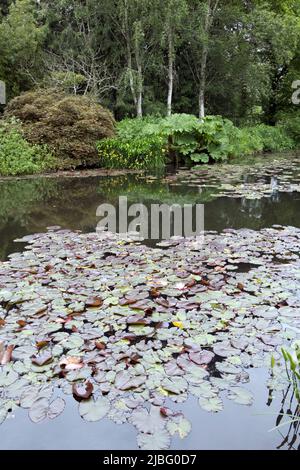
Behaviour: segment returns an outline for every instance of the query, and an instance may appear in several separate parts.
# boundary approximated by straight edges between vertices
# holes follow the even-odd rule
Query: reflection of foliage
[[[282,392],[281,408],[276,420],[276,425],[275,429],[279,431],[282,437],[282,441],[277,448],[281,448],[287,445],[289,449],[293,449],[300,436],[299,432],[300,430],[300,351],[299,342],[295,341],[290,349],[284,348],[281,349],[284,365],[284,369],[288,383],[287,389]],[[273,356],[271,360],[272,371],[272,375],[277,367],[281,369],[282,363],[277,364]],[[282,427],[286,431],[282,432]]]
[[[33,205],[51,197],[57,192],[57,182],[53,179],[46,179],[41,178],[37,179],[31,179],[19,181],[13,181],[1,182],[0,187],[0,214],[1,226],[5,224],[9,220],[13,219],[19,223],[26,223],[31,209]]]
[[[127,197],[129,202],[135,203],[150,202],[157,202],[169,204],[180,204],[180,205],[198,203],[212,200],[211,194],[217,192],[206,187],[200,192],[198,188],[189,187],[188,185],[170,186],[159,179],[148,177],[142,178],[135,175],[127,175],[117,177],[101,179],[99,192],[106,195],[109,198],[117,200],[120,195]]]
[[[31,232],[39,228],[40,218],[32,214],[33,207],[37,214],[41,205],[52,197],[57,193],[57,182],[54,180],[38,178],[40,179],[31,179],[19,181],[8,181],[0,183],[0,235],[1,239],[0,254],[0,259],[5,259],[6,255],[12,248],[12,240],[29,232]]]
[[[300,441],[299,443],[300,435],[300,412],[298,400],[295,401],[295,396],[293,388],[291,384],[282,393],[281,408],[277,417],[276,422],[276,430],[281,434],[282,440],[277,447],[277,449],[283,448],[286,445],[289,450],[297,448],[299,451]],[[286,420],[282,422],[285,417]]]

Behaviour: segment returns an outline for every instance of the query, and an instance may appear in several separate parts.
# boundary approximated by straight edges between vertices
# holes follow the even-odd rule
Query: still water
[[[272,194],[261,198],[225,197],[212,198],[217,189],[208,184],[201,188],[186,181],[180,184],[170,184],[165,178],[143,177],[139,175],[123,175],[112,177],[62,177],[10,180],[0,182],[0,259],[5,260],[10,253],[24,249],[24,245],[13,243],[15,239],[31,233],[44,232],[48,226],[58,225],[72,230],[94,231],[97,225],[96,208],[103,203],[117,204],[119,195],[127,196],[129,203],[143,203],[147,205],[153,202],[166,203],[205,203],[205,229],[220,231],[225,228],[249,228],[256,230],[278,224],[300,227],[300,192],[282,192],[275,190],[281,177],[278,173],[275,186],[268,175],[258,174],[259,181],[272,184]],[[298,432],[288,426],[270,432],[282,407],[289,407],[288,396],[282,406],[282,394],[270,400],[268,391],[265,385],[268,375],[267,369],[250,370],[249,389],[254,392],[255,400],[251,407],[237,405],[224,398],[225,407],[222,412],[214,414],[202,411],[193,397],[178,406],[192,423],[192,431],[186,439],[172,438],[172,449],[256,449],[295,448],[299,445]],[[85,423],[75,408],[79,405],[71,397],[67,397],[67,406],[65,412],[55,420],[36,424],[30,422],[26,410],[19,409],[0,428],[0,449],[137,449],[135,429],[129,425],[117,425],[107,419],[94,423]],[[246,168],[245,173],[238,177],[244,180],[248,173]]]
[[[248,228],[256,230],[278,224],[300,227],[300,193],[296,192],[288,193],[275,191],[271,197],[263,197],[259,199],[251,199],[231,197],[210,198],[215,189],[207,187],[200,193],[199,189],[185,184],[174,186],[169,185],[160,180],[148,182],[136,175],[127,175],[118,177],[44,178],[0,182],[0,259],[5,260],[9,254],[23,248],[22,245],[14,243],[15,239],[31,233],[44,232],[48,226],[58,225],[65,228],[87,232],[94,231],[100,219],[96,217],[97,206],[104,203],[110,203],[117,207],[119,195],[127,196],[129,204],[140,203],[147,205],[151,203],[183,204],[188,203],[205,203],[205,229],[220,231],[226,228]]]

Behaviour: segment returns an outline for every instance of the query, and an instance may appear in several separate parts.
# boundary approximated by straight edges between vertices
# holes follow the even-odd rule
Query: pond
[[[152,202],[172,204],[204,203],[205,207],[205,230],[217,232],[211,235],[212,245],[220,240],[224,229],[250,229],[262,234],[253,239],[252,231],[232,233],[238,245],[243,237],[248,242],[255,241],[259,250],[252,247],[246,257],[242,244],[232,258],[236,257],[236,272],[233,276],[234,282],[242,279],[249,289],[240,288],[242,305],[247,305],[249,292],[258,275],[263,278],[262,269],[252,260],[262,258],[273,280],[279,271],[281,278],[294,281],[295,275],[287,273],[284,266],[291,261],[295,272],[299,272],[298,254],[300,250],[298,232],[293,230],[300,227],[300,177],[298,156],[285,156],[275,155],[236,165],[203,166],[198,169],[170,168],[163,174],[122,174],[111,176],[45,177],[0,181],[0,260],[9,260],[11,273],[15,272],[14,265],[24,267],[24,259],[11,253],[24,252],[27,241],[15,243],[14,240],[30,234],[47,232],[47,227],[58,226],[65,229],[90,233],[95,231],[97,224],[96,209],[102,202],[117,205],[119,196],[127,196],[130,203],[143,203],[149,206]],[[162,406],[167,410],[176,407],[172,424],[168,428],[171,434],[172,425],[178,425],[177,432],[165,446],[175,449],[254,449],[297,448],[299,444],[298,427],[284,426],[278,430],[269,431],[278,423],[279,415],[289,409],[292,392],[288,384],[284,384],[274,394],[270,385],[269,359],[274,347],[280,346],[277,336],[278,322],[267,325],[268,317],[259,312],[260,323],[272,332],[275,324],[275,342],[262,338],[262,353],[268,357],[253,364],[244,353],[246,374],[233,386],[237,395],[237,384],[246,383],[247,393],[232,397],[232,391],[217,379],[225,380],[240,365],[235,355],[226,352],[228,330],[235,341],[240,341],[236,325],[217,332],[225,352],[209,344],[205,350],[213,356],[213,371],[207,366],[214,387],[218,386],[219,394],[204,395],[206,401],[201,408],[197,402],[201,395],[197,392],[187,395],[184,386],[179,394],[174,384],[163,385],[166,401],[162,404],[156,396],[151,404]],[[38,424],[29,421],[26,407],[14,409],[0,427],[0,449],[137,449],[136,430],[130,420],[114,416],[114,421],[105,417],[100,421],[83,420],[84,413],[77,413],[78,404],[67,387],[62,386],[57,396],[65,399],[65,411],[54,419],[39,420]],[[145,249],[133,248],[129,256],[153,256],[161,268],[167,260],[159,258],[155,241],[144,240]],[[281,326],[288,325],[284,340],[292,340],[299,337],[299,318],[283,314]],[[275,226],[292,227],[278,236],[276,229],[271,233],[273,254],[280,269],[269,257],[268,249],[264,249],[265,228]],[[51,249],[49,238],[41,236],[32,240],[34,253],[46,262],[46,251]],[[190,370],[190,366],[180,364],[184,371],[182,380],[190,383],[190,389],[200,386],[199,374]],[[225,270],[230,280],[233,260],[230,267],[217,251],[208,251],[217,262],[219,271]],[[188,306],[181,304],[177,324],[167,330],[182,336],[180,323],[189,322],[188,317],[181,312]],[[59,251],[65,239],[73,240],[74,236],[53,230],[53,243]],[[142,418],[136,416],[134,424],[142,436],[143,446],[147,448],[150,430],[140,429]],[[181,429],[177,421],[184,416],[192,425],[190,432]],[[180,267],[183,262],[180,246],[170,248]],[[110,276],[110,270],[119,278],[118,268],[109,268],[110,254],[104,268]],[[234,321],[247,326],[246,320],[238,309]],[[278,308],[279,301],[273,305],[268,293],[264,292],[265,298],[263,304]],[[0,329],[0,339],[12,338],[14,334],[8,324],[5,338]],[[0,273],[0,291],[5,288],[4,281],[5,277],[3,269]],[[79,320],[73,324],[74,332],[83,327]],[[105,241],[110,253],[114,251],[112,242]],[[160,310],[163,319],[167,315],[162,302]],[[170,341],[167,335],[158,338],[162,343]],[[163,299],[170,298],[178,294],[166,292]],[[188,255],[192,246],[181,245]],[[299,310],[299,303],[291,306],[293,311]],[[186,302],[186,290],[181,298],[180,302]],[[55,342],[65,341],[65,337],[59,336]],[[170,399],[177,394],[185,399]],[[193,283],[199,281],[194,271]],[[211,315],[208,308],[207,317],[211,324]],[[231,306],[227,299],[223,299],[224,305]],[[153,316],[149,328],[157,321]],[[143,288],[139,295],[143,303]],[[12,308],[11,318],[17,315]],[[217,274],[214,282],[221,282]],[[91,315],[83,322],[92,321]],[[253,344],[253,355],[258,344]],[[291,289],[297,290],[299,286],[293,285]],[[297,333],[290,334],[294,326]],[[186,438],[179,438],[180,431]],[[204,287],[205,283],[199,290],[200,295]],[[168,439],[163,433],[161,439]],[[194,354],[200,354],[196,348]]]

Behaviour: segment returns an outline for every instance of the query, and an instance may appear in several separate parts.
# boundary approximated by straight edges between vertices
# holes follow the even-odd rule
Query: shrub
[[[20,126],[16,121],[0,121],[0,175],[6,176],[11,175],[33,174],[51,169],[56,166],[56,162],[46,146],[36,145],[32,145],[25,140],[22,134]]]
[[[225,161],[232,157],[246,156],[265,151],[281,151],[293,148],[296,144],[282,125],[274,127],[261,124],[255,126],[238,129],[230,120],[217,116],[208,116],[201,121],[193,115],[183,114],[175,114],[166,118],[152,116],[141,119],[125,119],[117,124],[117,138],[103,141],[97,146],[100,154],[101,164],[108,167],[149,168],[162,165],[166,157],[183,159],[191,163],[206,163],[216,161]]]
[[[263,124],[261,124],[256,126],[244,129],[244,131],[248,133],[248,138],[250,142],[252,141],[257,142],[262,151],[282,151],[291,149],[295,147],[295,143],[282,126],[270,126]]]
[[[24,135],[29,142],[35,144],[47,144],[54,154],[61,159],[60,168],[90,167],[99,164],[96,146],[96,142],[104,138],[113,137],[115,133],[115,122],[111,113],[107,110],[87,97],[67,95],[52,89],[41,89],[34,91],[27,92],[13,99],[8,105],[5,112],[6,117],[14,116],[21,120]]]
[[[126,119],[117,125],[118,135],[119,139],[128,141],[129,145],[137,139],[147,139],[154,138],[159,139],[165,149],[165,153],[170,157],[181,157],[190,159],[193,162],[203,162],[225,160],[229,157],[234,154],[233,142],[236,137],[238,130],[231,121],[218,116],[208,116],[202,121],[192,115],[184,114],[175,114],[166,118],[158,118],[150,117],[143,119]]]
[[[281,117],[279,122],[281,126],[289,137],[294,140],[294,141],[298,146],[300,143],[300,114],[298,113],[293,115],[284,115]]]
[[[129,139],[116,138],[114,139],[107,139],[100,141],[97,145],[98,151],[100,158],[100,165],[109,168],[148,169],[163,167],[165,162],[165,152],[162,139],[156,136],[145,137]]]

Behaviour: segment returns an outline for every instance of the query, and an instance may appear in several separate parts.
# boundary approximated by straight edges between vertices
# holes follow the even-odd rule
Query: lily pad
[[[218,412],[223,410],[223,403],[221,399],[219,397],[215,396],[213,397],[207,398],[203,397],[199,398],[198,402],[202,409],[209,412]]]
[[[91,422],[95,422],[100,420],[104,418],[108,413],[110,408],[110,404],[107,398],[103,397],[99,397],[98,399],[94,400],[93,398],[83,401],[79,404],[79,413],[84,420]]]

